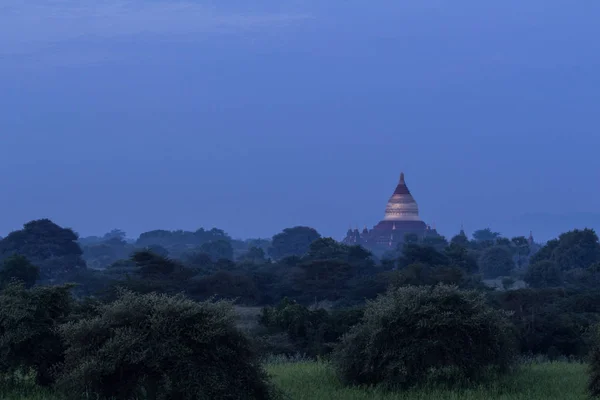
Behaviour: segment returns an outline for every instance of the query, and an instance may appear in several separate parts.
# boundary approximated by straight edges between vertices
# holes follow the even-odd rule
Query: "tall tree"
[[[82,251],[77,241],[79,237],[70,229],[60,227],[49,219],[33,220],[24,225],[23,229],[12,232],[6,237],[0,241],[0,258],[5,258],[15,255],[22,255],[35,265],[39,266],[42,279],[62,279],[79,270],[87,268],[82,256]]]
[[[26,257],[18,255],[14,255],[5,259],[0,270],[0,285],[5,286],[9,283],[14,280],[22,282],[26,289],[32,287],[39,278],[39,268],[28,261]]]
[[[298,226],[291,228],[286,228],[280,233],[273,236],[271,248],[269,250],[269,255],[274,259],[278,260],[290,256],[304,256],[309,250],[311,244],[322,236],[315,230],[315,229],[303,226]]]

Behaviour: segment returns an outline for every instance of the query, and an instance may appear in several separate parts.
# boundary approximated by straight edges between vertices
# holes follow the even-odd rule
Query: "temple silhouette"
[[[419,209],[417,204],[406,184],[404,173],[401,173],[399,182],[396,187],[386,206],[384,218],[370,230],[365,226],[362,232],[357,229],[349,229],[343,243],[351,245],[361,245],[367,248],[373,249],[377,248],[382,249],[386,248],[391,249],[395,249],[400,244],[404,242],[406,235],[412,234],[422,239],[430,235],[438,235],[437,231],[425,223],[419,216]]]

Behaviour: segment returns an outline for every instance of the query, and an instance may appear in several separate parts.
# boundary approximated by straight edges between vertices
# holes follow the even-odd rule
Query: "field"
[[[289,400],[490,400],[580,400],[587,399],[585,389],[587,377],[586,365],[574,363],[548,363],[523,365],[517,373],[498,382],[473,389],[457,391],[424,389],[395,394],[385,393],[375,389],[346,388],[342,387],[327,364],[311,362],[269,364],[268,370],[277,386],[287,394]],[[0,387],[0,400],[57,400],[61,398],[32,387],[24,387],[14,390]]]
[[[586,394],[585,389],[587,378],[587,366],[583,364],[565,363],[549,363],[525,365],[515,374],[491,385],[463,391],[449,391],[421,390],[408,392],[400,394],[387,394],[375,389],[344,388],[340,384],[329,367],[325,364],[308,362],[304,363],[270,365],[269,370],[276,384],[293,400],[311,400],[316,399],[331,400],[460,400],[580,400],[589,398]]]

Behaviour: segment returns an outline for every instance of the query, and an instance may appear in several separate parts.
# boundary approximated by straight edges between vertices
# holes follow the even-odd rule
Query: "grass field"
[[[290,364],[275,364],[268,367],[277,386],[294,400],[416,400],[577,400],[588,399],[585,389],[588,375],[586,365],[574,363],[548,363],[523,365],[518,372],[492,384],[468,390],[456,391],[417,390],[401,393],[384,393],[375,389],[345,388],[339,383],[330,367],[322,363],[306,362]]]
[[[517,373],[491,384],[468,390],[455,391],[423,389],[400,393],[385,393],[375,389],[345,388],[337,380],[328,364],[311,362],[269,364],[268,370],[277,386],[287,394],[289,400],[491,400],[579,400],[588,399],[585,390],[587,378],[587,365],[572,363],[548,363],[523,365]],[[58,397],[30,386],[25,386],[15,390],[0,387],[0,400],[58,400]]]

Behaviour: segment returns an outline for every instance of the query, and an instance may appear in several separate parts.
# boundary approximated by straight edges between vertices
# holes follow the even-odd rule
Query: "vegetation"
[[[268,239],[235,240],[219,229],[188,231],[154,230],[131,239],[118,228],[98,237],[80,238],[74,231],[46,219],[29,222],[0,240],[0,378],[6,388],[17,383],[20,391],[48,390],[45,396],[67,392],[74,396],[161,398],[270,398],[277,395],[259,361],[278,355],[301,355],[312,362],[269,366],[274,381],[293,398],[452,398],[523,398],[524,389],[511,390],[509,384],[522,389],[529,378],[555,380],[560,368],[572,389],[559,398],[580,398],[586,382],[569,378],[584,367],[576,364],[523,365],[510,375],[516,356],[590,361],[588,391],[594,395],[600,394],[598,328],[600,321],[600,243],[593,229],[569,231],[542,246],[524,237],[507,238],[487,228],[474,232],[471,240],[463,231],[449,240],[439,235],[409,236],[399,248],[371,249],[340,243],[308,227],[290,227]],[[295,381],[307,378],[320,384],[294,389]],[[531,388],[531,398],[549,393],[543,388]],[[462,386],[447,388],[448,382],[459,382]],[[371,388],[351,388],[360,383]]]
[[[429,382],[473,382],[482,378],[482,374],[492,368],[495,372],[506,372],[513,363],[516,353],[510,323],[505,313],[491,308],[486,303],[483,295],[475,291],[462,291],[452,286],[439,285],[434,287],[401,287],[390,291],[367,304],[363,320],[343,337],[334,354],[334,364],[342,381],[353,385],[382,385],[389,388],[404,388]]]
[[[60,333],[67,346],[57,387],[74,399],[80,398],[87,393],[95,393],[104,398],[116,398],[123,399],[145,397],[149,399],[268,399],[274,396],[266,375],[262,369],[247,337],[235,327],[231,304],[207,302],[199,303],[180,296],[173,297],[154,294],[139,295],[131,292],[123,292],[116,301],[99,307],[95,315],[65,324],[60,327]]]

